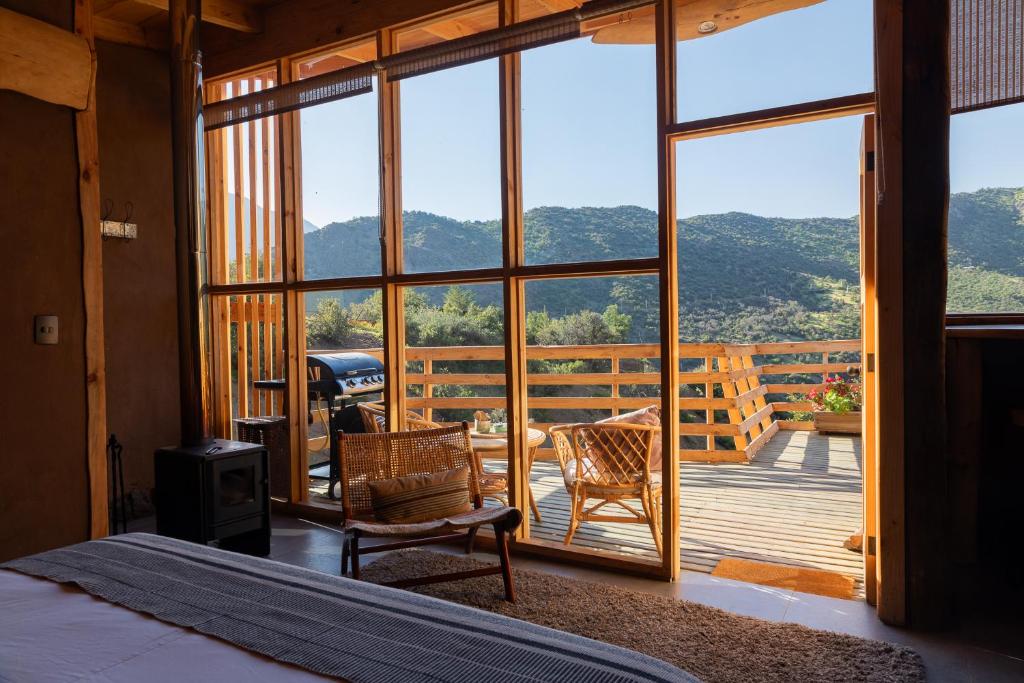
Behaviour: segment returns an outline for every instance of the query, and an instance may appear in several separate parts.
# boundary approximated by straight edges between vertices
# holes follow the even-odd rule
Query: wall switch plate
[[[52,345],[58,344],[59,334],[59,323],[58,316],[54,315],[39,315],[34,318],[35,326],[35,344]]]

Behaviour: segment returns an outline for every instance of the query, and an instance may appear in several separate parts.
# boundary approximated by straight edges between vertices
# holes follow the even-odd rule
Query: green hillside
[[[730,213],[695,217],[679,221],[681,335],[685,341],[759,341],[859,337],[858,219],[854,218],[781,219]],[[950,310],[1024,310],[1024,189],[985,189],[974,193],[952,195],[950,207]],[[525,246],[528,264],[648,257],[657,255],[657,215],[635,205],[609,208],[540,207],[525,213]],[[554,320],[586,310],[600,314],[613,304],[617,314],[629,316],[628,341],[657,340],[657,299],[655,278],[632,277],[529,283],[527,290],[527,311],[544,312]],[[421,212],[404,214],[405,260],[408,271],[450,270],[501,266],[499,222],[464,222]],[[379,273],[378,219],[367,217],[329,225],[305,234],[306,278]],[[500,287],[475,295],[475,306],[500,305]],[[431,308],[442,307],[445,288],[430,288],[422,303]],[[343,304],[358,302],[366,295],[348,295]],[[310,310],[317,306],[317,297],[309,297]]]

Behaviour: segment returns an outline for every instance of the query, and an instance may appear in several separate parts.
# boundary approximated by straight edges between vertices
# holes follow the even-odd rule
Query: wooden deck
[[[859,584],[864,580],[861,555],[842,548],[842,542],[859,528],[862,514],[860,441],[859,437],[825,436],[805,431],[780,431],[749,464],[707,464],[687,462],[681,465],[682,568],[710,573],[721,558],[735,557],[831,570],[855,577]],[[569,500],[556,462],[538,461],[532,471],[533,488],[544,522],[531,526],[533,536],[562,542],[568,523]],[[573,540],[573,544],[634,555],[656,557],[648,527],[635,524],[583,523]]]
[[[810,431],[780,431],[749,464],[683,462],[681,468],[682,568],[710,573],[721,558],[734,557],[829,570],[855,577],[859,591],[863,581],[862,555],[843,549],[842,542],[860,527],[862,510],[860,438],[845,436],[824,436]],[[531,526],[533,537],[562,542],[569,523],[569,501],[557,463],[548,459],[535,462],[532,472],[532,485],[544,522]],[[591,523],[581,525],[572,544],[636,556],[657,557],[648,527],[637,524]]]

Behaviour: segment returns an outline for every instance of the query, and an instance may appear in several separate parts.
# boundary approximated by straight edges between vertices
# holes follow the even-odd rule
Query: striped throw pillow
[[[470,511],[471,506],[468,482],[469,468],[464,467],[435,473],[413,475],[368,483],[374,517],[379,522],[394,524],[412,523],[435,520]]]

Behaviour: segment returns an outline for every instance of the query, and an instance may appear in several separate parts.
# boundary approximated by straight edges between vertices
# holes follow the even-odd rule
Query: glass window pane
[[[502,262],[497,62],[492,60],[401,80],[403,244],[405,272],[446,271],[500,266]]]
[[[680,340],[729,343],[859,338],[860,332],[859,297],[859,160],[863,117],[851,117],[694,140],[677,143],[677,199],[680,282]]]
[[[284,327],[281,294],[254,294],[225,297],[220,296],[212,298],[213,322],[213,378],[216,431],[222,438],[237,438],[236,420],[242,418],[283,415],[285,391]]]
[[[381,274],[377,98],[375,94],[366,94],[306,109],[300,112],[302,151],[302,203],[304,246],[304,279],[317,279]]]
[[[677,9],[677,92],[679,119],[685,121],[873,91],[873,33],[871,0],[800,0],[786,3],[750,3],[732,16],[710,15],[706,3],[679,3]],[[616,27],[610,27],[607,32],[621,31]]]
[[[373,92],[303,109],[297,114],[300,124],[301,158],[301,201],[304,241],[303,276],[305,280],[374,275],[381,274],[380,245],[380,187],[377,82]],[[376,44],[368,41],[307,59],[296,66],[300,76],[307,77],[374,59],[376,55]]]
[[[948,229],[949,275],[947,311],[974,313],[1024,312],[1024,103],[956,115],[951,118],[951,191]]]
[[[453,424],[463,421],[474,423],[476,411],[484,411],[493,423],[504,424],[505,407],[504,320],[501,284],[450,285],[408,288],[404,291],[405,309],[406,355],[408,406],[426,420],[444,424]],[[445,381],[445,375],[458,375],[454,382]]]
[[[657,180],[654,45],[605,45],[582,39],[529,50],[522,55],[522,147],[525,254],[529,264],[541,264],[651,257],[657,256]]]
[[[650,508],[640,492],[649,493],[660,506],[660,451],[652,455],[645,468],[647,440],[655,437],[642,428],[614,434],[609,441],[599,441],[591,432],[580,432],[573,448],[572,430],[562,426],[577,423],[590,423],[654,406],[654,412],[645,412],[646,420],[660,422],[660,378],[657,276],[641,276],[557,279],[526,282],[525,291],[527,313],[528,411],[531,429],[537,430],[538,444],[531,470],[531,486],[542,520],[531,523],[531,539],[562,544],[570,528],[572,506],[569,482],[575,482],[579,462],[588,471],[581,477],[595,485],[587,492],[586,509],[591,509],[602,501],[602,486],[621,481],[637,481],[637,495],[624,501],[629,507],[646,516]],[[645,518],[638,519],[613,502],[598,513],[619,516],[622,522],[581,520],[568,545],[651,562],[659,562],[654,532]],[[544,432],[550,432],[550,439],[541,442]]]
[[[309,495],[314,501],[339,504],[339,490],[330,491],[331,476],[330,465],[332,447],[336,447],[336,434],[339,429],[347,432],[362,431],[362,422],[356,404],[366,401],[380,401],[382,384],[375,379],[378,375],[371,373],[361,373],[356,389],[346,388],[343,395],[331,395],[335,387],[322,385],[323,378],[315,357],[343,353],[362,353],[368,356],[364,362],[350,362],[350,366],[358,370],[375,367],[382,357],[382,299],[380,289],[306,292],[302,295],[305,317],[306,346],[304,355],[307,367],[303,382],[309,417],[305,423],[304,448],[309,470]],[[364,385],[361,380],[368,377],[370,381]]]
[[[269,117],[213,131],[206,135],[208,183],[211,279],[214,284],[277,281],[281,279],[280,246],[281,242],[280,203],[277,150],[278,117]],[[276,71],[268,71],[210,84],[211,99],[228,99],[275,86]]]

